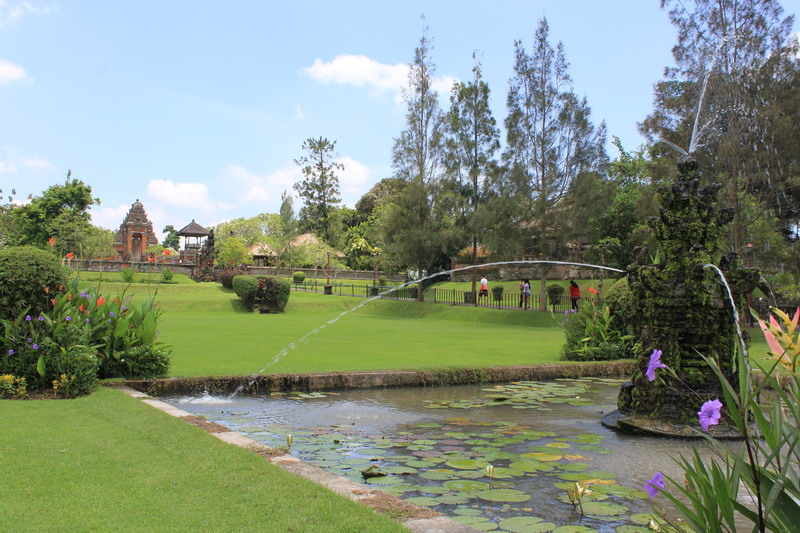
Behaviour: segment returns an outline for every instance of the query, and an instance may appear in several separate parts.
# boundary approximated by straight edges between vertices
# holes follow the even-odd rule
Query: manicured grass
[[[205,432],[154,409],[116,390],[102,389],[88,397],[73,400],[45,401],[0,401],[0,462],[3,466],[3,480],[0,484],[0,514],[4,531],[292,531],[300,532],[357,531],[401,532],[406,530],[392,520],[272,465],[252,452],[221,442]]]
[[[164,312],[159,324],[162,340],[174,346],[171,375],[180,376],[253,374],[261,370],[271,373],[504,366],[557,362],[564,335],[549,313],[473,308],[411,302],[373,301],[350,313],[363,299],[293,291],[285,313],[273,315],[243,312],[234,293],[215,284],[201,284],[192,287],[160,286],[157,299]],[[276,355],[289,345],[297,347],[272,365]],[[130,285],[128,294],[146,294],[142,288]]]

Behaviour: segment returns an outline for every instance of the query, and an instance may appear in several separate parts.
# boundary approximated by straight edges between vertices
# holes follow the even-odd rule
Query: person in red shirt
[[[573,279],[570,283],[569,293],[572,309],[573,311],[577,311],[578,307],[577,303],[580,298],[580,291],[579,287]]]

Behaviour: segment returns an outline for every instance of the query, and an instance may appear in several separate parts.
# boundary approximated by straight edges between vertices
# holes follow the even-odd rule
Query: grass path
[[[255,454],[220,441],[201,430],[169,416],[115,390],[102,389],[88,397],[57,401],[0,401],[0,462],[3,466],[3,481],[0,485],[0,514],[4,531],[288,531],[304,532],[354,531],[397,532],[406,530],[390,519],[272,465]]]

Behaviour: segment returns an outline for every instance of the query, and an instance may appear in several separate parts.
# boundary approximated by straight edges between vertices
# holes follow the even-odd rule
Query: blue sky
[[[194,219],[204,226],[279,209],[280,194],[301,178],[294,160],[303,154],[300,148],[305,138],[322,136],[334,141],[346,171],[339,175],[344,203],[350,207],[378,180],[391,176],[391,146],[404,127],[405,111],[399,94],[421,33],[423,13],[434,41],[432,53],[442,103],[446,105],[452,80],[470,78],[473,51],[478,50],[492,94],[494,116],[502,127],[508,82],[512,74],[514,40],[521,39],[529,49],[540,18],[548,18],[552,41],[562,40],[577,94],[587,97],[595,123],[605,120],[610,135],[617,135],[631,150],[643,142],[636,126],[651,110],[652,88],[671,61],[675,32],[656,0],[478,1],[268,1],[78,1],[0,0],[0,187],[5,193],[16,187],[18,198],[39,194],[50,185],[62,183],[68,170],[91,186],[102,204],[91,209],[94,224],[116,230],[133,201],[141,199],[157,232],[169,223],[179,228]],[[783,1],[787,13],[797,12],[799,0]]]

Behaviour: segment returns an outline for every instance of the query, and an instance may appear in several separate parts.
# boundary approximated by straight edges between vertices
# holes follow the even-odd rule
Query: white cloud
[[[196,209],[205,210],[211,209],[213,205],[209,197],[208,188],[205,184],[188,182],[178,183],[168,180],[153,179],[148,182],[147,190],[150,197],[158,201],[168,205],[183,207],[191,207]]]
[[[99,227],[116,231],[120,226],[124,220],[130,207],[131,206],[121,205],[116,207],[109,207],[99,208],[95,206],[90,209],[91,220],[94,225]]]
[[[6,60],[0,58],[0,85],[7,84],[13,82],[26,80],[27,76],[25,70],[21,67]]]
[[[338,173],[341,193],[343,204],[353,208],[356,202],[363,196],[372,185],[373,180],[371,171],[367,166],[349,157],[342,157],[337,161],[345,166],[344,171]]]
[[[302,70],[316,81],[368,88],[370,96],[376,97],[388,92],[394,95],[394,99],[398,102],[402,102],[403,96],[403,89],[408,86],[409,65],[402,63],[391,65],[384,64],[362,55],[342,55],[329,62],[324,62],[317,57],[312,65]],[[438,91],[440,97],[448,98],[453,84],[457,79],[450,76],[433,79],[433,88]]]
[[[0,146],[0,173],[17,173],[22,168],[35,171],[50,170],[53,166],[50,162],[42,158],[36,157],[27,157],[21,156],[18,149],[10,146]]]
[[[295,117],[297,120],[301,120],[305,119],[305,115],[300,104],[297,104],[296,107],[295,113]]]
[[[224,171],[224,180],[237,182],[244,191],[239,200],[245,203],[259,203],[266,204],[264,212],[275,210],[279,207],[281,194],[285,191],[291,191],[293,184],[302,178],[300,170],[295,166],[285,167],[263,177],[253,173],[241,165],[230,164]]]
[[[35,158],[26,158],[22,159],[22,165],[34,170],[46,170],[52,168],[52,164],[46,160],[39,158],[33,157]]]
[[[18,2],[11,2],[4,0],[0,0],[0,26],[1,26],[18,19],[27,13],[42,14],[48,14],[56,9],[49,6],[38,6],[28,1]]]

